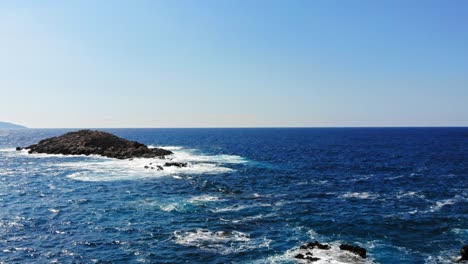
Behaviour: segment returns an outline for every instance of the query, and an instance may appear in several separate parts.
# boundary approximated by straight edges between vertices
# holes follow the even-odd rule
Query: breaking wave
[[[3,149],[1,151],[7,152],[9,156],[21,156],[25,158],[49,158],[50,165],[53,165],[59,169],[65,169],[72,172],[68,176],[68,178],[81,181],[103,181],[132,180],[157,177],[170,176],[178,177],[188,174],[212,174],[229,173],[235,170],[228,165],[237,164],[244,164],[248,162],[244,157],[233,155],[207,155],[193,149],[187,149],[177,146],[162,146],[162,148],[169,149],[175,153],[163,159],[157,158],[139,158],[120,160],[94,155],[87,156],[83,155],[43,154],[28,154],[27,150],[17,151],[13,148]],[[187,163],[187,167],[178,167],[174,166],[166,167],[163,165],[167,162],[178,162]],[[157,170],[159,165],[164,170]]]

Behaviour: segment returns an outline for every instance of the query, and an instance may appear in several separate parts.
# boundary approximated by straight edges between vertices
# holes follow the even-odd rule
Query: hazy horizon
[[[33,128],[204,128],[249,127],[468,127],[468,27],[468,1],[352,1],[346,2],[312,1],[204,1],[85,1],[73,2],[47,1],[2,1],[0,5],[0,120]]]

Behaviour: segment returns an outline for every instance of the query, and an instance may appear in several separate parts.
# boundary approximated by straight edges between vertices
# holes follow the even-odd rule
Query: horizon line
[[[320,129],[333,128],[468,128],[468,125],[452,125],[448,126],[257,126],[239,126],[213,127],[209,126],[203,127],[35,127],[17,128],[20,129],[272,129],[295,128],[316,128]]]

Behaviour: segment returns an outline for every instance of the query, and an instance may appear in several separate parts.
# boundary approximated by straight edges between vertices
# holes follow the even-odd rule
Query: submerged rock
[[[366,258],[366,249],[362,248],[358,246],[351,245],[345,244],[341,244],[339,248],[342,250],[345,250],[353,253],[360,256],[360,257],[365,258]]]
[[[461,256],[460,259],[457,260],[457,263],[464,262],[468,262],[468,245],[464,245],[460,251]]]
[[[34,153],[61,154],[68,155],[89,155],[93,154],[107,157],[120,159],[137,158],[148,158],[163,157],[167,155],[173,154],[171,151],[158,148],[149,148],[145,145],[134,141],[127,140],[106,132],[89,130],[79,130],[79,131],[67,133],[61,136],[53,137],[41,140],[36,144],[30,145],[24,149],[28,149],[30,154]]]

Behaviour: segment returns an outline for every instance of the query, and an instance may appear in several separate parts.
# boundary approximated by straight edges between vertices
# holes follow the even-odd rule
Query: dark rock
[[[320,258],[312,257],[312,254],[308,252],[306,255],[300,253],[296,255],[295,254],[295,258],[300,259],[308,260],[308,262],[314,262],[320,260]]]
[[[145,145],[134,141],[130,141],[102,131],[82,130],[79,131],[67,133],[61,136],[44,139],[35,144],[26,147],[30,153],[65,154],[66,155],[90,155],[92,154],[121,159],[138,158],[154,158],[159,157],[161,158],[167,155],[173,154],[172,152],[164,149],[156,148],[149,148]]]
[[[330,246],[325,244],[322,244],[317,241],[313,242],[310,242],[301,246],[300,248],[303,249],[312,249],[316,248],[324,250],[329,250],[330,248]]]
[[[358,246],[356,246],[345,244],[341,244],[339,248],[342,250],[345,250],[353,253],[358,255],[363,258],[366,258],[366,249],[362,248]]]
[[[178,168],[183,167],[187,167],[187,163],[179,162],[167,162],[163,165],[167,167],[171,166],[180,167]]]
[[[464,262],[464,261],[468,261],[468,245],[466,245],[462,247],[460,251],[461,256],[460,259],[457,260],[457,263]]]
[[[163,167],[159,165],[156,166],[158,171],[163,170]]]
[[[20,151],[24,148],[21,147],[16,147],[16,151]]]
[[[149,166],[144,166],[145,169],[149,169]]]

